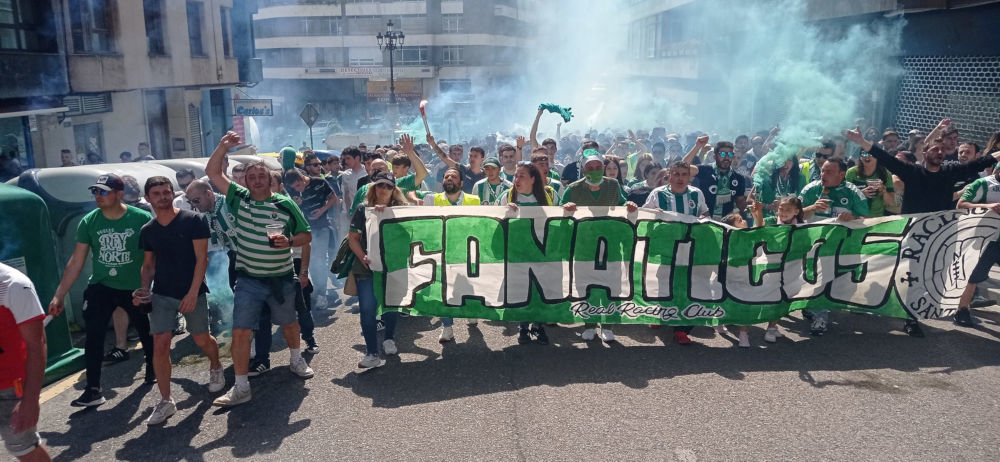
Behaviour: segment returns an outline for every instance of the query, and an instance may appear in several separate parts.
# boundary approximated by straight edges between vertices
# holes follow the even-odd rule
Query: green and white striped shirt
[[[482,205],[500,205],[500,201],[506,191],[512,187],[512,183],[502,178],[500,183],[496,185],[489,184],[487,177],[476,182],[473,187],[472,192],[479,197]]]
[[[688,186],[686,191],[680,194],[674,193],[670,189],[670,185],[665,185],[652,190],[646,202],[642,207],[673,212],[680,214],[689,215],[698,217],[708,212],[708,208],[705,201],[703,193],[697,188],[692,186]]]
[[[285,235],[290,237],[298,233],[311,231],[309,225],[297,204],[287,196],[273,193],[268,199],[261,201],[254,200],[247,189],[232,182],[226,196],[226,202],[233,215],[236,238],[236,269],[254,277],[273,277],[291,274],[293,269],[291,248],[277,249],[270,247],[266,229],[268,224],[281,224]]]

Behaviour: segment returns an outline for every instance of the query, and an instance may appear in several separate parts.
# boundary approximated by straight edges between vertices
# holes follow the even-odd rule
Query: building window
[[[349,66],[354,67],[376,66],[382,64],[383,54],[377,47],[353,47],[348,50],[349,60]]]
[[[471,79],[440,79],[439,83],[440,93],[472,94]]]
[[[4,134],[0,139],[0,156],[4,157],[6,163],[0,170],[0,182],[4,182],[16,177],[25,169],[34,167],[34,160],[30,143],[30,125],[28,117],[11,117],[7,118],[0,118],[0,134]]]
[[[114,10],[110,0],[71,0],[69,7],[73,48],[74,53],[85,53],[104,54],[113,52],[113,24]]]
[[[264,65],[271,68],[286,67],[303,67],[303,49],[299,48],[284,48],[282,49],[272,49],[258,50],[257,53],[262,59]]]
[[[462,64],[463,62],[462,52],[464,47],[458,46],[447,46],[442,48],[442,56],[441,63],[447,65],[455,65]]]
[[[187,3],[187,21],[189,36],[191,56],[206,56],[202,39],[202,29],[203,17],[202,2],[188,2]]]
[[[220,12],[221,29],[223,46],[223,53],[225,57],[233,57],[233,53],[231,41],[231,8],[221,7]]]
[[[83,124],[74,124],[73,128],[75,145],[76,151],[78,155],[83,154],[87,164],[97,164],[106,162],[103,139],[103,129],[101,121]]]
[[[448,33],[458,33],[463,32],[462,15],[458,14],[443,14],[442,17],[442,22],[443,32]]]
[[[46,52],[57,52],[58,48],[53,27],[54,22],[46,19],[53,16],[50,3],[30,0],[0,0],[0,49]]]
[[[401,65],[425,65],[429,64],[429,51],[428,47],[422,46],[417,47],[404,47],[401,49],[396,50],[396,54],[394,58],[396,64]]]
[[[165,12],[163,7],[162,0],[143,0],[144,14],[148,49],[149,55],[165,55],[167,51],[165,39]]]

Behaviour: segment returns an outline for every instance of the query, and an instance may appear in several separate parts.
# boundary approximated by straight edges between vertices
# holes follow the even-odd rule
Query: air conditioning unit
[[[239,60],[238,66],[240,82],[246,84],[255,84],[261,82],[263,79],[263,69],[262,60],[259,58],[251,58],[249,59]]]

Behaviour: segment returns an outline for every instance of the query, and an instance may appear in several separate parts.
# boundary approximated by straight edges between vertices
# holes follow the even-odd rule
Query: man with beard
[[[746,208],[746,181],[744,177],[734,172],[731,167],[735,157],[734,144],[726,141],[721,141],[716,144],[714,152],[715,163],[711,165],[692,166],[692,174],[695,178],[693,183],[701,190],[704,195],[706,204],[713,217],[720,218],[730,213],[734,210],[741,211]],[[709,136],[700,136],[693,147],[682,161],[690,164],[691,159],[706,146],[709,140]]]
[[[271,192],[271,173],[263,162],[250,162],[246,169],[246,189],[231,182],[222,170],[222,158],[228,149],[240,145],[240,135],[230,131],[223,138],[206,165],[206,172],[218,189],[226,192],[227,205],[232,212],[237,233],[236,270],[238,274],[234,292],[233,334],[232,353],[236,382],[228,393],[215,401],[214,405],[227,407],[250,401],[252,395],[248,379],[251,332],[259,326],[259,317],[262,310],[270,310],[272,322],[282,326],[282,332],[290,351],[290,372],[302,378],[312,378],[313,371],[301,356],[300,332],[295,305],[295,296],[292,253],[290,248],[308,245],[311,239],[309,226],[299,207],[291,198]]]
[[[120,176],[112,174],[100,175],[90,188],[98,207],[83,217],[77,229],[75,249],[65,268],[62,279],[49,305],[49,315],[58,316],[64,309],[65,297],[81,272],[89,253],[93,248],[92,271],[88,286],[84,293],[87,308],[83,312],[86,329],[85,352],[87,382],[84,393],[70,404],[76,407],[97,406],[105,402],[101,389],[101,371],[106,330],[116,308],[124,309],[140,336],[146,363],[145,383],[152,383],[156,380],[153,368],[153,340],[150,336],[149,319],[132,302],[132,292],[141,286],[140,271],[142,262],[139,238],[141,228],[153,218],[149,213],[121,202],[126,185]]]
[[[445,173],[442,185],[445,192],[424,196],[424,205],[429,206],[480,205],[480,200],[478,196],[471,194],[465,194],[462,189],[462,178],[458,169],[453,168],[449,168]],[[454,339],[453,328],[453,318],[441,318],[443,328],[439,338],[439,343],[446,343]]]
[[[149,314],[151,332],[154,339],[154,358],[153,363],[161,398],[146,422],[149,426],[159,425],[176,412],[176,406],[171,396],[171,371],[170,350],[178,312],[184,315],[193,341],[202,349],[210,363],[208,391],[214,393],[224,389],[225,384],[217,341],[209,332],[209,318],[206,295],[209,291],[204,281],[208,265],[208,240],[212,236],[208,225],[199,213],[174,207],[173,185],[167,177],[155,176],[145,181],[145,195],[153,206],[155,218],[141,228],[140,245],[144,251],[144,259],[141,271],[142,286],[133,295],[133,304],[152,303],[152,310]]]
[[[942,165],[947,147],[943,137],[937,133],[944,133],[950,126],[950,119],[943,119],[926,140],[930,143],[924,155],[924,165],[908,164],[887,153],[872,142],[865,140],[859,129],[848,130],[845,135],[848,140],[858,144],[862,149],[875,157],[879,164],[900,178],[906,187],[901,208],[901,214],[925,213],[952,209],[953,188],[956,182],[995,164],[1000,153],[993,153],[965,164]],[[912,336],[923,337],[922,329],[915,319],[908,319],[903,329]]]
[[[208,248],[209,264],[220,269],[225,261],[228,267],[229,253],[235,251],[235,231],[228,209],[225,205],[225,197],[220,194],[216,194],[209,183],[201,179],[192,181],[185,192],[187,202],[194,211],[202,213],[210,229],[210,236]],[[223,327],[228,325],[231,317],[231,306],[221,306],[210,298],[209,302],[210,318],[210,333],[214,336],[221,334]],[[224,288],[209,287],[210,290],[216,291]],[[212,285],[212,279],[210,275],[208,284]]]
[[[563,208],[570,213],[575,212],[578,206],[618,206],[625,205],[629,212],[634,212],[639,207],[634,203],[628,202],[617,180],[604,177],[604,160],[598,155],[591,155],[584,160],[583,173],[584,177],[567,186],[562,198]],[[593,340],[596,336],[596,329],[599,323],[586,323],[580,338],[586,341]],[[601,324],[600,338],[605,342],[614,342],[615,338],[612,330]]]

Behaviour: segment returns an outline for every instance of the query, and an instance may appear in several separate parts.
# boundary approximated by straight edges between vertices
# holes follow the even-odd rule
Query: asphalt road
[[[381,368],[363,372],[355,367],[364,348],[357,316],[341,308],[316,311],[321,352],[310,360],[317,376],[301,381],[288,371],[286,351],[272,353],[272,371],[252,381],[254,401],[227,411],[211,407],[213,397],[206,389],[208,364],[188,337],[176,340],[173,391],[179,410],[163,427],[149,428],[143,423],[159,396],[154,387],[141,385],[141,352],[134,352],[130,361],[104,368],[108,404],[83,412],[68,405],[82,391],[82,384],[48,390],[39,428],[56,460],[320,460],[680,460],[984,460],[1000,460],[999,398],[995,391],[1000,379],[1000,315],[995,307],[977,311],[983,321],[979,330],[961,329],[941,320],[929,322],[924,340],[902,334],[902,321],[834,311],[831,331],[819,339],[802,335],[809,328],[797,315],[780,323],[787,336],[774,345],[764,344],[762,327],[751,329],[752,349],[737,349],[734,336],[717,336],[710,328],[695,328],[695,346],[673,344],[670,328],[654,330],[644,326],[618,326],[618,343],[582,342],[580,326],[550,328],[551,345],[517,345],[515,326],[486,321],[473,329],[457,319],[455,343],[439,346],[437,319],[402,318],[396,336],[401,354]],[[228,384],[234,380],[226,357]],[[284,345],[277,335],[274,350]]]

